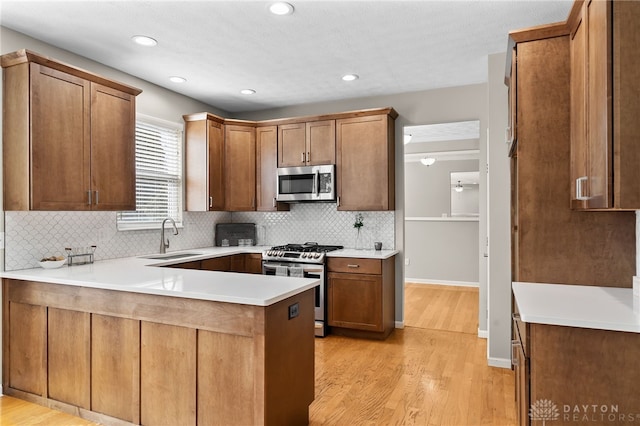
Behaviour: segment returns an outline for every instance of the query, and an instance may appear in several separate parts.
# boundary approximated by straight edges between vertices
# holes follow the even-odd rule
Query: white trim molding
[[[480,338],[487,339],[488,337],[488,332],[487,330],[483,330],[479,328],[478,327],[478,331],[477,331],[479,339]]]
[[[437,279],[410,278],[405,277],[405,284],[409,283],[418,284],[426,284],[439,285],[452,286],[475,287],[479,287],[479,282],[456,281],[452,281]]]
[[[395,321],[395,328],[400,329],[404,329],[404,321]]]
[[[405,221],[418,222],[478,222],[480,217],[476,216],[455,216],[453,217],[447,216],[445,217],[405,217]]]
[[[501,368],[510,369],[512,368],[512,364],[511,359],[500,358],[496,358],[488,357],[488,365],[492,367],[496,367]]]

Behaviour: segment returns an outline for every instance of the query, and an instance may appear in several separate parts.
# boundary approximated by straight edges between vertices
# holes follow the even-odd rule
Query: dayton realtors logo
[[[545,400],[538,400],[532,404],[530,410],[529,415],[532,421],[542,421],[543,426],[545,425],[546,421],[555,421],[560,417],[560,413],[555,403],[550,400],[543,399]]]
[[[558,407],[553,401],[546,399],[541,399],[533,403],[529,411],[529,415],[532,421],[542,421],[543,426],[549,421],[561,420],[564,422],[586,423],[591,422],[603,423],[640,422],[640,414],[634,413],[620,413],[619,405],[589,404],[566,404],[562,405],[562,415]]]

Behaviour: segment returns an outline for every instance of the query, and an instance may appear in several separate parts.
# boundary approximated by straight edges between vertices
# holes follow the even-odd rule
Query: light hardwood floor
[[[473,288],[415,284],[406,284],[405,329],[396,329],[386,341],[370,341],[330,335],[322,339],[316,339],[316,391],[315,400],[310,407],[310,425],[444,425],[467,426],[484,425],[507,426],[516,424],[514,393],[514,376],[511,370],[488,367],[486,360],[486,340],[477,338],[477,322],[478,290]],[[90,422],[5,396],[0,398],[0,425],[93,425]]]

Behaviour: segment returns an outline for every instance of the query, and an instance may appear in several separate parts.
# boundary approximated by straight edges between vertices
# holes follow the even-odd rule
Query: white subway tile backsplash
[[[100,260],[158,253],[160,242],[159,230],[127,231],[116,231],[116,212],[44,212],[6,211],[5,216],[5,270],[16,270],[36,267],[42,257],[50,255],[65,255],[64,248],[69,247],[96,245],[95,260]],[[311,203],[307,204],[292,204],[290,212],[184,212],[184,228],[179,230],[179,235],[174,236],[169,232],[170,246],[169,251],[183,250],[213,245],[215,224],[221,222],[254,223],[259,227],[257,244],[266,246],[313,241],[323,244],[337,244],[353,249],[357,230],[353,227],[356,212],[336,211],[336,203]],[[381,241],[384,248],[395,248],[395,217],[393,211],[385,212],[362,212],[364,217],[362,230],[363,246],[373,248],[373,241]]]

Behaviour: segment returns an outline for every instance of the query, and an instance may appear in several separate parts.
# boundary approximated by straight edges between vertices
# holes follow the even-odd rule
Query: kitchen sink
[[[172,260],[177,259],[194,256],[202,255],[202,253],[178,253],[174,254],[163,254],[147,256],[141,256],[141,258],[151,259],[158,260]]]

